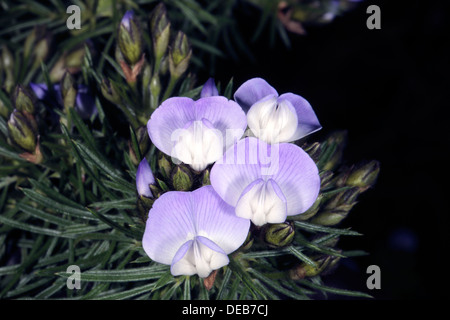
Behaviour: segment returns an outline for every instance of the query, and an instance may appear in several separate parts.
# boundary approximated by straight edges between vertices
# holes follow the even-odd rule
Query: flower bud
[[[308,153],[308,155],[312,158],[314,162],[316,162],[318,161],[321,154],[322,149],[320,143],[316,142],[312,143],[303,147],[304,151]]]
[[[4,44],[2,47],[1,58],[0,56],[1,60],[0,66],[1,65],[6,75],[5,79],[3,79],[3,87],[5,88],[6,92],[10,93],[13,88],[15,83],[14,70],[14,58],[12,54],[8,48]]]
[[[352,203],[354,204],[343,204],[333,209],[331,209],[321,212],[312,218],[311,222],[318,225],[329,226],[333,226],[338,224],[344,219],[345,219],[350,211],[356,203]]]
[[[148,152],[150,145],[150,141],[147,130],[146,126],[140,126],[136,131],[136,138],[138,145],[140,154],[143,156]],[[136,165],[142,159],[138,159],[138,155],[136,155],[134,150],[131,144],[131,141],[129,141],[129,151],[131,159]]]
[[[370,162],[360,166],[352,170],[349,175],[346,181],[346,185],[358,187],[363,188],[368,188],[372,187],[375,183],[377,179],[380,169],[380,163],[375,160],[370,161]]]
[[[24,47],[24,58],[27,59],[34,56],[33,67],[38,67],[42,61],[44,61],[48,56],[50,50],[51,36],[46,27],[41,25],[35,27],[25,40]]]
[[[149,24],[149,28],[152,36],[153,46],[154,53],[156,61],[160,61],[165,54],[168,46],[170,35],[170,28],[171,24],[167,16],[166,8],[164,4],[160,2],[154,9],[151,14]]]
[[[36,147],[37,139],[37,125],[32,115],[21,112],[15,109],[11,114],[8,123],[8,127],[9,137],[13,143],[26,151],[31,153],[35,151]]]
[[[338,131],[334,132],[328,137],[323,145],[323,150],[321,151],[321,155],[319,161],[320,166],[319,166],[321,170],[329,170],[331,171],[335,169],[340,165],[342,158],[344,149],[346,145],[347,139],[347,131],[341,130],[343,131]]]
[[[218,96],[218,90],[216,86],[213,78],[211,78],[207,80],[202,89],[200,95],[201,98],[206,97],[214,96]]]
[[[76,86],[74,77],[68,72],[65,72],[65,73],[61,79],[60,84],[61,98],[62,96],[63,102],[63,106],[66,108],[71,108],[75,107],[76,97],[77,99],[77,86]]]
[[[175,190],[180,191],[186,191],[190,190],[193,184],[193,180],[192,175],[189,169],[186,167],[182,165],[178,165],[173,169],[172,174],[172,183]]]
[[[283,222],[285,223],[273,224],[267,224],[264,228],[263,233],[264,241],[272,247],[283,247],[289,245],[293,240],[295,233],[294,225],[290,222]]]
[[[178,78],[186,71],[189,65],[190,59],[192,54],[192,50],[188,41],[187,36],[183,32],[179,31],[176,36],[172,45],[169,55],[169,66],[170,72],[173,77]]]
[[[14,92],[13,99],[14,105],[16,110],[21,111],[26,111],[27,113],[34,114],[35,110],[34,102],[35,98],[32,93],[28,89],[23,86],[19,84],[20,85],[17,85]]]
[[[321,190],[326,189],[332,185],[333,180],[334,176],[334,172],[332,171],[326,170],[328,171],[324,171],[320,172],[321,186]]]
[[[146,159],[145,156],[140,163],[137,170],[136,177],[136,188],[139,195],[139,196],[149,198],[153,198],[154,196],[149,186],[155,183],[155,179],[149,164]]]
[[[102,79],[101,87],[101,91],[104,97],[109,101],[117,105],[121,103],[121,101],[122,101],[115,84],[113,81],[107,78]]]
[[[323,195],[321,194],[319,194],[316,200],[313,204],[306,212],[290,217],[292,220],[296,220],[305,221],[311,218],[316,215],[320,208],[323,200]]]
[[[202,176],[202,186],[210,185],[211,184],[210,177],[210,168],[209,170],[208,168],[204,170]]]
[[[164,178],[167,179],[169,178],[172,170],[172,165],[168,158],[164,153],[160,152],[159,151],[158,158],[158,166],[161,173]]]
[[[122,54],[128,63],[132,65],[136,64],[141,58],[142,54],[142,38],[141,29],[138,21],[132,10],[126,12],[122,19],[119,27],[118,38],[118,45]]]
[[[306,277],[313,277],[318,275],[322,273],[329,265],[334,258],[330,256],[320,256],[313,259],[317,266],[313,266],[307,263],[302,263],[297,266],[289,271],[289,277],[293,280],[297,280],[302,279]]]

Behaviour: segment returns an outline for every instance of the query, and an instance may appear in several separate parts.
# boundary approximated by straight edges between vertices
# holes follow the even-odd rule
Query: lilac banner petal
[[[204,85],[201,91],[200,96],[201,98],[213,96],[218,96],[218,90],[216,86],[213,78],[209,78]]]
[[[155,183],[155,179],[151,170],[150,166],[145,157],[144,157],[142,161],[140,163],[137,170],[136,177],[136,187],[139,195],[144,196],[148,198],[153,198],[153,195],[149,187],[150,184],[154,184]]]
[[[261,78],[253,78],[243,83],[236,91],[234,95],[234,100],[247,112],[254,103],[265,97],[269,95],[277,95],[278,97],[278,92],[263,79]]]
[[[279,170],[271,177],[276,181],[286,198],[288,205],[288,210],[287,215],[295,215],[305,212],[315,201],[319,193],[320,187],[320,178],[317,166],[307,153],[297,146],[289,143],[280,144],[279,153],[280,160],[279,165]]]
[[[304,137],[321,129],[322,127],[312,107],[308,101],[302,97],[298,95],[291,93],[286,93],[281,95],[278,99],[278,101],[288,100],[296,110],[298,121],[298,127],[296,132],[288,142],[294,141]]]
[[[194,263],[196,267],[196,273],[203,277],[209,275],[209,268],[215,269],[222,266],[228,262],[226,255],[238,249],[246,239],[250,224],[248,220],[237,217],[234,213],[234,208],[225,203],[215,192],[211,186],[204,186],[192,192],[181,192],[173,191],[165,193],[156,200],[149,214],[142,242],[144,250],[152,260],[162,263],[172,265],[173,272],[180,274],[190,274]]]

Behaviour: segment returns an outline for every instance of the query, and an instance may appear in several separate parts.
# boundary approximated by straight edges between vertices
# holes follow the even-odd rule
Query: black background
[[[240,62],[224,61],[219,63],[215,76],[216,80],[225,83],[233,76],[235,88],[251,77],[263,77],[280,93],[291,92],[302,95],[311,103],[323,127],[321,131],[310,138],[319,140],[334,130],[347,129],[350,136],[344,159],[349,163],[375,159],[381,161],[381,171],[376,187],[361,196],[358,203],[341,226],[351,227],[365,235],[357,238],[343,238],[339,245],[344,249],[360,249],[368,251],[370,255],[344,261],[336,271],[325,279],[329,285],[368,292],[378,299],[429,299],[442,298],[448,267],[446,261],[448,238],[448,210],[447,173],[450,168],[448,160],[450,117],[444,112],[450,107],[447,97],[450,88],[449,75],[449,21],[446,1],[363,1],[358,7],[324,26],[308,26],[306,36],[290,35],[292,46],[289,50],[279,42],[273,46],[268,45],[267,37],[261,36],[257,42],[249,43],[256,60],[252,63],[244,57]],[[368,290],[366,286],[367,267],[372,264],[381,267],[381,290]],[[381,30],[369,30],[366,26],[367,6],[377,4],[381,10]],[[249,40],[257,22],[252,15],[240,12],[241,23],[247,23]]]

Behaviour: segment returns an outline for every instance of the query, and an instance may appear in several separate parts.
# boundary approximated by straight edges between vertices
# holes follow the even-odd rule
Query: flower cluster
[[[204,185],[193,191],[168,191],[155,199],[151,189],[155,179],[147,160],[143,159],[138,169],[136,179],[137,189],[140,197],[154,200],[148,214],[142,247],[152,260],[170,265],[172,275],[198,275],[203,278],[208,277],[212,271],[227,265],[229,261],[227,255],[237,250],[245,242],[251,225],[261,227],[267,224],[284,223],[287,217],[304,213],[313,205],[318,196],[320,188],[319,170],[311,157],[301,148],[292,142],[320,129],[320,124],[310,104],[301,96],[291,93],[278,95],[277,91],[261,78],[255,78],[247,81],[236,90],[233,101],[219,95],[212,78],[204,84],[199,100],[183,97],[173,97],[166,100],[154,111],[147,125],[148,134],[153,144],[176,164],[188,165],[195,172],[210,171],[210,185]]]

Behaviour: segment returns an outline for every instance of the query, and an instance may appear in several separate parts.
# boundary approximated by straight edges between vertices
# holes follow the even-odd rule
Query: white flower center
[[[254,136],[269,143],[289,142],[290,139],[296,131],[298,126],[298,118],[295,109],[289,101],[285,100],[278,101],[276,96],[269,99],[265,99],[254,104],[247,113],[247,119],[248,125]]]
[[[225,252],[212,241],[207,238],[201,236],[197,236],[192,240],[190,240],[181,247],[180,250],[186,250],[182,258],[172,264],[171,271],[173,275],[190,275],[197,274],[202,278],[206,278],[212,271],[220,268],[228,264],[229,260]]]
[[[223,148],[223,141],[221,132],[217,129],[215,129],[210,121],[206,119],[202,119],[201,121],[192,121],[185,126],[185,128],[177,130],[172,137],[172,141],[175,141],[171,156],[187,164],[189,164],[194,170],[201,171],[207,167],[207,165],[216,161],[222,157],[224,151]]]
[[[272,178],[265,181],[262,179],[258,179],[247,186],[237,203],[235,209],[236,215],[242,218],[250,219],[255,225],[260,226],[269,223],[281,223],[285,221],[287,213],[286,199],[278,185]]]

